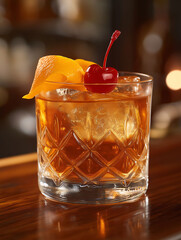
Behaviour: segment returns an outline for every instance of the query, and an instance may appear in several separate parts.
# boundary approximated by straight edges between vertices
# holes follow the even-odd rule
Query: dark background
[[[94,61],[102,65],[103,58],[111,35],[114,30],[118,29],[122,32],[121,36],[113,46],[108,59],[108,65],[124,71],[130,71],[143,72],[154,76],[154,84],[151,138],[153,142],[156,139],[170,136],[175,134],[181,136],[181,65],[181,1],[175,0],[128,0],[31,0],[0,0],[0,158],[20,154],[36,151],[36,139],[34,105],[34,100],[23,100],[22,96],[28,92],[32,82],[35,69],[39,58],[45,55],[53,54],[66,56],[74,59],[81,58]],[[168,84],[166,84],[167,75],[177,69],[175,77],[169,78]],[[177,82],[175,86],[171,86],[173,82]]]

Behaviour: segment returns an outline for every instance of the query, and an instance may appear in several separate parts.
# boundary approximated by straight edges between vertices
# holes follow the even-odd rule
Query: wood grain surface
[[[18,157],[0,160],[0,239],[39,239],[43,240],[50,239],[72,240],[107,239],[114,240],[123,239],[152,239],[176,240],[181,239],[181,138],[179,137],[154,141],[151,145],[150,168],[150,178],[149,189],[146,195],[135,202],[130,203],[102,206],[94,206],[82,205],[62,204],[45,199],[39,192],[37,182],[37,168],[36,155],[32,154]]]

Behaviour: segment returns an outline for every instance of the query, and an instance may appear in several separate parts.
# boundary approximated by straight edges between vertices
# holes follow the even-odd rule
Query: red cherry
[[[103,68],[96,64],[90,65],[86,71],[84,78],[84,84],[87,90],[88,90],[95,93],[108,93],[112,91],[115,87],[117,82],[118,76],[118,71],[115,69],[111,67],[108,67],[106,68],[107,57],[113,43],[119,36],[121,32],[117,30],[113,33],[113,34],[107,50],[105,56],[103,64]],[[101,85],[97,84],[100,83],[101,83]],[[96,85],[91,85],[91,84],[95,84]]]
[[[105,69],[96,64],[90,65],[86,72],[84,78],[84,84],[87,90],[96,93],[108,93],[112,91],[115,87],[115,84],[111,84],[110,86],[110,83],[117,83],[118,74],[117,70],[111,67],[105,68]],[[96,85],[87,85],[91,83],[92,84],[96,84]],[[100,83],[103,85],[97,85],[98,84],[96,83]]]

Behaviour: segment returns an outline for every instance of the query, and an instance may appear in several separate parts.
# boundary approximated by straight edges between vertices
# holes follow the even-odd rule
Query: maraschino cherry
[[[84,78],[84,84],[87,90],[96,93],[108,93],[112,91],[115,87],[115,84],[111,84],[113,83],[117,83],[118,75],[118,71],[115,69],[111,67],[106,67],[107,58],[110,50],[114,41],[118,38],[121,33],[120,31],[116,30],[112,35],[109,45],[104,58],[103,67],[100,66],[96,64],[90,65],[86,71]],[[97,84],[100,83],[101,83],[101,85]]]

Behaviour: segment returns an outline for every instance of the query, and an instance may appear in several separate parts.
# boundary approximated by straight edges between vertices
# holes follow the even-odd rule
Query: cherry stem
[[[103,69],[105,69],[106,68],[107,58],[110,50],[114,42],[119,36],[121,33],[121,32],[117,30],[112,34],[110,42],[105,55],[103,65]]]

